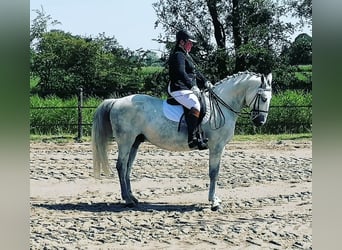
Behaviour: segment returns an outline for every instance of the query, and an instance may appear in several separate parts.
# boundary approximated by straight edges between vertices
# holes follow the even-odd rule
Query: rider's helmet
[[[195,41],[196,43],[196,41],[193,36],[188,33],[187,31],[183,30],[179,30],[176,34],[176,42],[179,43],[179,41],[183,40],[184,41],[190,40],[190,41],[194,43]]]

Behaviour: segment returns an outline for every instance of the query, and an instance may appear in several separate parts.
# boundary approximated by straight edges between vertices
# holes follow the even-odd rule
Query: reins
[[[212,129],[218,129],[222,127],[225,123],[225,117],[221,108],[219,104],[220,104],[237,115],[245,115],[245,117],[249,116],[251,114],[247,112],[240,112],[235,110],[228,104],[217,95],[213,90],[214,89],[208,89],[209,96],[210,110],[210,119],[209,117],[210,124]]]

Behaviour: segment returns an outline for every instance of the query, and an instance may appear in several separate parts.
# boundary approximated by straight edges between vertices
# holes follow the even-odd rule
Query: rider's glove
[[[214,86],[213,85],[210,81],[206,81],[204,84],[204,85],[206,89],[210,89]]]
[[[200,95],[200,90],[196,85],[191,88],[191,89],[196,96],[199,97]]]

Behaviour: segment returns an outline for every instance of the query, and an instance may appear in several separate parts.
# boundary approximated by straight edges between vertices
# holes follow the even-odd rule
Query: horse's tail
[[[93,169],[94,177],[98,179],[100,178],[101,168],[107,176],[108,175],[113,171],[109,166],[107,152],[108,148],[108,144],[109,138],[113,136],[111,124],[110,119],[110,111],[115,101],[116,100],[110,99],[103,101],[98,107],[95,112],[92,127],[92,141],[93,163]]]

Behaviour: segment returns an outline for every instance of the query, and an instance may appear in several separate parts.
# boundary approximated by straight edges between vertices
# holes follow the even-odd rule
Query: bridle
[[[268,113],[268,110],[264,110],[258,109],[258,108],[260,104],[260,100],[262,100],[265,98],[262,96],[263,92],[268,91],[272,91],[272,88],[270,87],[262,88],[262,83],[259,88],[256,94],[253,98],[248,106],[250,107],[253,102],[254,102],[252,110],[248,113],[250,113],[252,117],[256,117],[257,116],[261,113]],[[266,101],[265,99],[264,101]]]
[[[253,120],[256,117],[261,113],[269,113],[267,112],[269,111],[265,110],[258,109],[260,102],[264,97],[261,95],[266,91],[272,91],[272,87],[267,87],[265,83],[264,82],[264,76],[262,76],[262,82],[258,89],[257,93],[255,95],[249,104],[248,107],[252,107],[251,106],[253,102],[253,107],[251,111],[247,112],[236,111],[213,91],[214,86],[213,88],[209,89],[208,88],[209,95],[210,111],[210,124],[214,123],[214,127],[211,128],[217,129],[223,126],[225,122],[225,118],[221,109],[220,104],[237,115],[239,116],[248,117],[252,117]],[[218,114],[220,120],[218,121],[217,120],[217,116]],[[265,84],[266,88],[262,88],[263,84]]]

